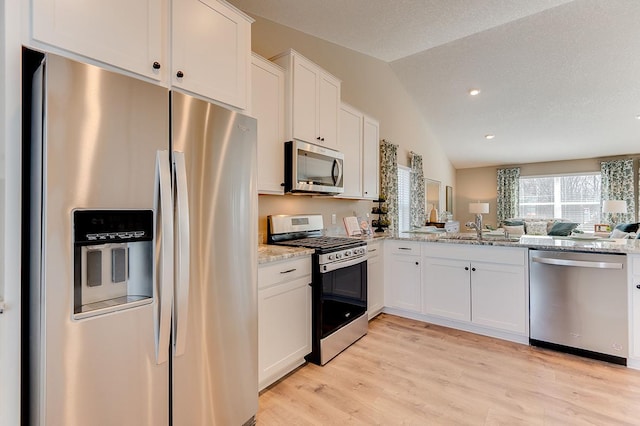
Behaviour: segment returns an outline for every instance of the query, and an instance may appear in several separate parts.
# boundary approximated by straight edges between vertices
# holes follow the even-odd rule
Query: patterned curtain
[[[398,146],[390,143],[383,139],[380,145],[380,181],[381,183],[380,198],[386,200],[385,204],[387,208],[387,218],[390,222],[389,231],[393,233],[397,229],[398,219],[398,177],[397,154]]]
[[[621,160],[605,161],[601,162],[601,201],[610,200],[625,200],[627,204],[627,214],[615,214],[615,218],[612,213],[602,213],[602,219],[603,223],[608,223],[635,222],[635,200],[634,196],[635,190],[635,183],[633,173],[633,159]]]
[[[504,220],[518,216],[519,198],[519,186],[520,168],[508,168],[506,169],[497,169],[497,225],[500,226]]]
[[[412,227],[420,227],[424,226],[426,222],[425,203],[425,186],[423,168],[422,156],[411,151],[410,156],[411,169],[410,186],[410,223]]]

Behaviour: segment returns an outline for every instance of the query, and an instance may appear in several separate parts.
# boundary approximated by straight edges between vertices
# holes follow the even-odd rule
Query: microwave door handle
[[[341,180],[342,176],[342,167],[338,159],[334,159],[334,161],[332,169],[332,176],[334,185],[338,185],[336,184]],[[335,171],[337,168],[338,172],[337,176],[335,175]]]

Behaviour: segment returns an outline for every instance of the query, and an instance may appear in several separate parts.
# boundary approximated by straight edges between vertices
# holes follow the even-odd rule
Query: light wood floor
[[[381,314],[369,324],[368,334],[322,368],[308,363],[264,391],[259,399],[258,425],[330,425],[334,424],[395,425],[640,425],[640,372],[620,366],[485,337],[385,314]]]

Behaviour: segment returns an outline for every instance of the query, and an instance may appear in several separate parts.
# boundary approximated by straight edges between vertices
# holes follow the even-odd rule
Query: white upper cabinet
[[[363,123],[363,116],[361,112],[345,103],[342,103],[340,113],[340,133],[338,149],[344,154],[344,171],[343,175],[344,187],[344,191],[340,196],[346,198],[362,198],[362,180],[361,176],[362,164],[362,145]]]
[[[251,44],[250,35],[252,19],[223,0],[173,0],[170,7],[169,0],[108,0],[32,0],[31,36],[34,47],[80,56],[147,77],[201,96],[244,110],[249,105],[248,90],[251,61]],[[169,35],[172,41],[169,47]]]
[[[364,114],[355,108],[343,102],[340,111],[338,150],[344,154],[344,192],[336,197],[345,198],[369,199],[374,200],[378,198],[379,176],[379,126],[376,120]]]
[[[284,180],[284,91],[285,77],[283,68],[253,53],[252,60],[252,115],[258,120],[257,137],[258,169],[258,192],[264,194],[284,194],[283,184]]]
[[[379,195],[379,121],[365,115],[363,121],[364,126],[363,133],[362,166],[363,198],[373,200],[378,199]]]
[[[286,116],[285,135],[286,139],[297,139],[334,149],[338,148],[338,131],[341,81],[323,69],[294,50],[289,50],[270,59],[287,70],[286,97]]]
[[[101,1],[97,0],[32,0],[32,27],[31,35],[34,41],[43,43],[157,80],[163,79],[164,71],[168,69],[166,48],[168,17],[168,0],[142,0],[138,1],[122,0]]]
[[[171,82],[172,86],[245,110],[248,105],[248,82],[251,64],[251,18],[226,3],[216,0],[173,0],[172,55]]]

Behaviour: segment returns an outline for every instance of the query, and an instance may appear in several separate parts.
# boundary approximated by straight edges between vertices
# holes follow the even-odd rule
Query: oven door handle
[[[326,273],[334,271],[338,269],[344,268],[358,264],[364,262],[368,260],[368,256],[364,255],[356,258],[351,258],[347,260],[340,261],[322,265],[320,265],[320,273]]]

